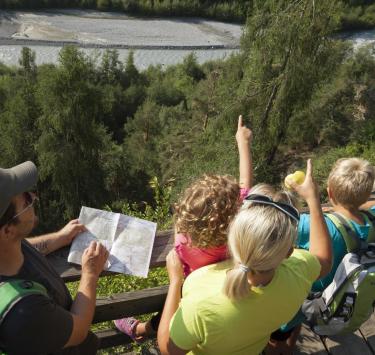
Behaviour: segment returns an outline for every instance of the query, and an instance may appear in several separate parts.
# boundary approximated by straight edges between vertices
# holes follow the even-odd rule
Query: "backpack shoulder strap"
[[[0,283],[0,326],[7,315],[14,305],[24,298],[30,295],[38,294],[48,296],[46,288],[40,284],[33,281],[16,279]]]
[[[329,218],[340,232],[345,242],[348,252],[353,252],[355,253],[367,249],[367,242],[361,240],[358,236],[353,227],[350,223],[345,217],[338,213],[334,212],[325,215]]]
[[[368,236],[367,241],[369,243],[375,243],[375,211],[371,210],[361,210],[361,214],[362,213],[367,216],[371,225]]]

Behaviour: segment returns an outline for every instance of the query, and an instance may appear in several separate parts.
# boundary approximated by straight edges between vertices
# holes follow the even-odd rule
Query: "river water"
[[[105,48],[117,48],[121,60],[125,60],[130,50],[135,52],[135,63],[139,69],[144,69],[151,65],[158,65],[167,66],[181,62],[185,56],[194,51],[199,63],[212,60],[225,58],[238,51],[242,29],[241,25],[193,18],[162,19],[148,18],[136,18],[116,13],[107,13],[92,11],[62,10],[55,10],[40,12],[0,11],[0,61],[9,65],[17,64],[22,47],[27,46],[36,52],[36,58],[37,64],[48,63],[57,63],[60,48],[68,43],[79,45],[88,55],[98,56]]]
[[[142,70],[151,65],[159,65],[163,66],[173,65],[182,62],[183,58],[192,52],[191,50],[158,50],[138,49],[134,51],[135,66]],[[36,52],[36,60],[37,64],[48,63],[57,63],[60,49],[60,46],[34,46],[26,45]],[[17,64],[22,47],[18,45],[0,45],[0,62],[9,65]],[[223,49],[216,49],[214,50],[194,50],[199,63],[203,63],[207,61],[225,58],[237,50]],[[130,50],[126,49],[117,49],[121,61],[125,62]],[[94,49],[82,48],[82,50],[88,54],[96,56],[101,53],[104,49]]]
[[[41,12],[7,11],[0,10],[0,61],[8,65],[17,65],[22,46],[27,46],[36,52],[36,64],[49,63],[57,63],[60,49],[69,42],[81,47],[83,51],[92,56],[99,56],[107,48],[117,48],[120,58],[124,62],[130,50],[134,50],[135,64],[140,69],[145,69],[151,65],[167,66],[181,62],[185,56],[194,51],[200,64],[206,61],[226,58],[239,50],[240,39],[242,32],[242,26],[238,24],[231,24],[195,18],[135,18],[123,14],[92,11],[70,10],[52,10]],[[368,44],[375,44],[375,30],[352,33],[344,33],[340,37],[353,41],[355,48]]]

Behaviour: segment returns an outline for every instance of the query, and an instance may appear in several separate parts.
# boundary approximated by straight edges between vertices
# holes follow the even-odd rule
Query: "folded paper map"
[[[137,218],[124,215],[119,213],[115,213],[83,206],[80,213],[79,222],[85,225],[88,230],[80,234],[73,240],[67,261],[81,265],[83,251],[87,248],[91,241],[97,241],[103,244],[107,248],[110,253],[106,267],[106,270],[116,272],[137,276],[147,277],[157,225],[152,222]]]

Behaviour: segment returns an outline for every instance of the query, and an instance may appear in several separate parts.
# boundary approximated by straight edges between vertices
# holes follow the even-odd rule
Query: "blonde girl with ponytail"
[[[254,200],[246,200],[249,204],[239,212],[231,226],[228,238],[228,243],[231,255],[235,266],[227,272],[226,279],[224,285],[224,292],[231,300],[238,300],[247,296],[251,290],[250,285],[257,286],[270,282],[276,269],[281,263],[285,259],[292,253],[297,234],[298,211],[287,205],[286,194],[278,194],[274,193],[274,198],[269,199],[295,212],[295,218],[291,217],[280,210],[270,205],[263,204],[263,199],[268,200],[268,196],[253,194],[249,196]],[[256,202],[261,198],[262,202]]]
[[[283,192],[276,192],[270,187],[262,189],[267,194],[254,194],[255,188],[245,200],[244,206],[231,223],[228,244],[232,259],[200,268],[191,274],[184,282],[181,299],[181,286],[183,282],[183,274],[181,262],[173,250],[167,257],[167,266],[170,282],[168,294],[158,332],[158,343],[162,354],[228,354],[257,355],[265,348],[272,332],[291,319],[297,311],[308,294],[313,282],[330,271],[332,259],[331,243],[321,209],[318,189],[313,180],[311,162],[308,161],[306,179],[302,185],[297,185],[292,181],[288,182],[307,203],[310,209],[311,223],[310,252],[294,248],[299,213],[290,203],[289,196]]]

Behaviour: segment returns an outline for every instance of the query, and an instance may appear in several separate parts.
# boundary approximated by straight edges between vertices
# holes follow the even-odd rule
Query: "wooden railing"
[[[97,298],[96,307],[93,323],[98,323],[130,316],[137,316],[154,312],[161,311],[163,307],[168,289],[168,286],[160,286],[143,290],[121,293]],[[64,248],[48,256],[49,260],[65,282],[76,281],[80,279],[81,272],[80,267],[67,262],[67,257],[69,252],[69,248]],[[173,231],[158,232],[155,239],[150,265],[150,268],[165,266],[165,262],[167,254],[173,246]],[[126,344],[131,342],[131,338],[113,328],[102,330],[96,332],[100,340],[100,348],[104,348]],[[103,272],[101,276],[115,275],[114,273],[108,272]]]
[[[138,316],[144,314],[161,311],[163,307],[168,289],[168,286],[161,286],[142,290],[122,293],[97,298],[95,315],[93,322],[98,323],[102,322],[130,316]],[[67,263],[67,257],[69,252],[69,248],[64,248],[48,256],[48,258],[65,282],[76,281],[80,279],[81,272],[79,266],[74,265]],[[166,256],[173,246],[173,230],[157,232],[155,239],[150,265],[150,268],[165,266]],[[113,328],[101,330],[96,333],[101,341],[100,348],[105,348],[130,343],[131,339],[127,336]],[[101,276],[115,275],[113,273],[107,272],[103,272]],[[308,209],[304,208],[302,212],[309,213]],[[369,200],[375,199],[374,192]],[[322,207],[330,207],[327,203]]]

